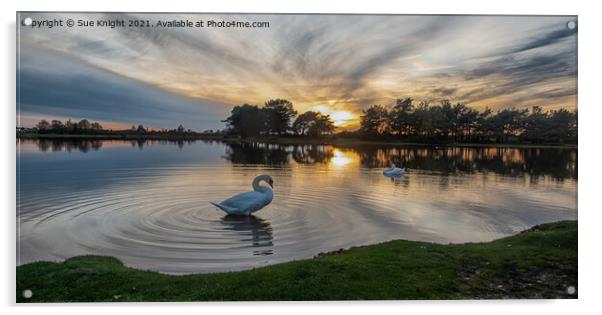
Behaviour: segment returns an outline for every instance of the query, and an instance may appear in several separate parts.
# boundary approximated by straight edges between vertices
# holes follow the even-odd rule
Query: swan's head
[[[253,186],[257,191],[257,189],[259,186],[259,182],[263,181],[266,182],[273,190],[273,186],[274,182],[272,178],[268,175],[260,175],[255,178],[253,182]]]

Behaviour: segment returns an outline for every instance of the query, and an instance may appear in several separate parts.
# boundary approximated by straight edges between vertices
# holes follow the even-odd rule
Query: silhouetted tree
[[[77,125],[78,129],[83,130],[87,130],[91,129],[91,124],[87,119],[83,119],[79,121]]]
[[[294,110],[293,105],[290,101],[283,99],[272,99],[265,102],[264,107],[266,111],[267,117],[267,127],[269,132],[274,133],[281,135],[287,132],[290,128],[291,120],[297,115],[297,111]]]
[[[48,121],[44,119],[40,120],[36,126],[36,128],[40,131],[45,131],[49,129],[50,127],[50,125]]]
[[[308,111],[298,116],[293,123],[292,128],[294,133],[298,135],[306,135],[308,130],[311,126],[313,124],[314,124],[317,119],[318,113],[312,111]]]
[[[97,122],[95,122],[91,124],[91,129],[95,131],[99,131],[103,129],[101,125]]]
[[[64,127],[63,123],[59,120],[52,120],[51,123],[51,129],[54,131],[58,131],[63,129]]]
[[[404,99],[397,99],[395,105],[391,114],[391,129],[395,131],[399,135],[402,137],[411,133],[413,129],[413,99],[408,97]]]
[[[332,134],[336,129],[332,120],[329,115],[324,115],[320,113],[317,113],[313,124],[310,125],[307,131],[308,136],[318,137],[326,135]]]
[[[231,115],[224,120],[228,127],[231,133],[237,134],[244,138],[249,137],[256,137],[266,130],[266,114],[264,110],[255,105],[244,104],[240,106],[236,106],[231,110]]]
[[[536,142],[577,142],[577,111],[571,112],[565,109],[544,112],[541,107],[535,106],[532,110],[511,108],[503,109],[494,113],[488,108],[480,112],[462,103],[453,104],[445,99],[438,105],[433,106],[427,101],[423,101],[414,106],[412,98],[397,99],[391,110],[379,105],[374,105],[363,111],[359,132],[360,136],[370,138],[378,138],[395,136],[412,141],[429,142],[447,142],[451,141],[460,142],[496,142],[500,143],[521,141]]]
[[[361,123],[360,131],[364,136],[371,137],[375,137],[384,135],[389,132],[390,120],[389,114],[386,108],[381,105],[373,105],[362,112],[363,114],[360,118],[360,125]]]
[[[298,116],[295,120],[292,127],[293,131],[298,135],[321,136],[333,133],[335,130],[334,122],[332,120],[329,115],[324,115],[319,112],[308,111]]]

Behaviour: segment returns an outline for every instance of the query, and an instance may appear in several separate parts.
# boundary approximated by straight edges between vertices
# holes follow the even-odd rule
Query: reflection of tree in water
[[[282,165],[290,163],[292,158],[297,163],[305,164],[328,163],[334,155],[332,146],[320,145],[299,145],[291,146],[275,144],[255,143],[227,143],[227,147],[225,153],[224,158],[235,164],[255,164]]]
[[[144,147],[146,143],[146,140],[144,139],[136,139],[131,141],[131,146],[134,147],[138,146],[138,149],[142,150]]]
[[[446,175],[461,173],[492,172],[509,176],[530,176],[530,181],[536,181],[542,176],[549,176],[554,179],[577,178],[577,149],[547,148],[502,148],[480,147],[408,147],[373,145],[362,145],[345,148],[357,152],[362,167],[375,168],[389,167],[391,162],[410,169],[433,171]],[[288,145],[257,143],[227,143],[224,158],[236,164],[286,165],[293,160],[297,163],[306,164],[330,163],[334,156],[334,147],[330,145]],[[77,151],[86,152],[99,150],[105,142],[119,141],[123,140],[70,139],[33,139],[40,151]],[[155,140],[138,139],[129,140],[132,146],[141,149],[150,144],[175,144],[182,150],[186,144],[191,145],[195,140]],[[210,144],[214,141],[202,141]]]
[[[293,147],[292,154],[293,159],[298,163],[304,164],[327,163],[331,160],[334,154],[332,146],[318,145],[301,145]]]
[[[537,176],[550,176],[555,179],[577,178],[577,149],[539,148],[480,148],[458,147],[399,147],[361,146],[356,149],[360,156],[361,166],[375,168],[388,167],[391,162],[407,168],[434,171],[446,174],[484,172],[489,171],[510,176],[519,176],[532,175],[531,180],[537,180]]]
[[[289,153],[287,150],[287,146],[274,144],[256,143],[227,143],[224,158],[235,164],[264,164],[281,165],[289,163]]]
[[[141,151],[146,146],[153,144],[176,144],[181,151],[185,145],[190,145],[196,141],[197,140],[192,140],[178,139],[174,140],[170,139],[164,139],[160,140],[154,139],[148,139],[138,138],[140,139],[136,139],[130,140],[130,142],[132,147],[138,147]],[[205,142],[209,142],[207,141],[202,141]]]
[[[390,167],[391,162],[407,168],[438,172],[445,175],[461,173],[492,172],[514,177],[525,176],[530,176],[532,181],[537,181],[540,176],[549,176],[554,179],[577,178],[577,149],[547,148],[517,148],[431,147],[410,147],[366,145],[349,148],[359,154],[361,167],[376,168]],[[275,164],[280,165],[289,163],[291,159],[298,163],[306,164],[329,163],[334,155],[334,147],[327,145],[298,145],[294,146],[239,143],[229,143],[224,157],[233,163],[246,164]]]
[[[240,216],[226,215],[221,221],[226,230],[236,231],[242,238],[240,240],[244,242],[251,242],[253,247],[273,247],[273,237],[271,224],[263,219],[256,217],[252,215],[248,216]],[[274,252],[270,249],[255,250],[253,255],[270,255]]]
[[[36,139],[36,144],[39,150],[45,152],[50,150],[54,152],[65,151],[70,152],[76,150],[83,152],[88,152],[91,150],[97,151],[101,148],[103,143],[101,140],[79,139]]]

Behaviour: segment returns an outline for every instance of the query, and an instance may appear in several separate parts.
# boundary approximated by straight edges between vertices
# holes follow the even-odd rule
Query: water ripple
[[[311,257],[320,252],[400,238],[445,242],[474,241],[488,240],[509,233],[507,226],[525,226],[539,221],[574,217],[570,192],[553,204],[538,197],[531,197],[507,179],[495,178],[498,182],[475,175],[452,178],[416,171],[399,180],[393,181],[383,177],[378,169],[359,169],[344,173],[332,169],[303,166],[286,168],[252,165],[232,167],[196,166],[149,168],[94,173],[94,178],[103,185],[94,189],[77,189],[91,176],[67,176],[61,179],[63,186],[75,187],[70,191],[53,189],[52,179],[40,179],[39,185],[48,189],[21,191],[19,198],[20,221],[19,264],[42,259],[58,260],[81,254],[111,255],[122,259],[127,265],[169,273],[189,273],[240,270],[280,262]],[[251,179],[261,173],[270,173],[276,182],[274,202],[254,216],[246,218],[227,216],[207,202],[219,201],[235,193],[250,190]],[[499,198],[514,198],[512,208]],[[490,186],[495,186],[498,198],[493,198]],[[529,214],[518,210],[530,208]]]

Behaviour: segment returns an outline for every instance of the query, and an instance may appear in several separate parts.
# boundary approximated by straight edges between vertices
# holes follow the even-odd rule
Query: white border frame
[[[601,208],[597,206],[598,180],[602,175],[596,164],[599,142],[596,136],[602,115],[598,78],[602,72],[599,61],[602,54],[600,36],[602,14],[598,2],[577,0],[530,2],[524,0],[484,1],[461,0],[447,1],[422,0],[409,2],[377,0],[364,1],[336,0],[332,1],[290,0],[286,1],[268,0],[232,0],[211,2],[174,0],[152,1],[128,1],[118,0],[92,1],[58,0],[49,1],[37,0],[3,0],[1,6],[3,43],[2,60],[5,71],[0,86],[5,97],[3,107],[3,124],[1,141],[3,169],[2,184],[4,252],[6,258],[1,260],[4,282],[1,288],[3,305],[11,312],[38,314],[42,310],[44,315],[59,314],[81,314],[82,307],[101,306],[85,309],[92,314],[104,314],[109,306],[111,311],[128,312],[132,306],[143,308],[149,315],[166,313],[168,307],[178,306],[177,313],[219,312],[236,313],[302,313],[319,311],[338,312],[340,307],[345,314],[361,314],[376,308],[377,312],[387,311],[447,314],[486,314],[530,313],[563,314],[592,311],[598,303],[600,277],[600,234],[598,224],[602,221]],[[16,11],[134,11],[157,12],[242,12],[265,13],[381,13],[426,14],[485,14],[578,15],[579,27],[579,125],[580,145],[579,166],[582,171],[579,175],[579,300],[454,301],[314,302],[207,303],[135,303],[113,304],[43,304],[43,308],[15,304],[15,260],[16,250],[15,197],[15,137],[14,133],[16,109],[15,80],[16,68],[15,55]]]

